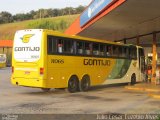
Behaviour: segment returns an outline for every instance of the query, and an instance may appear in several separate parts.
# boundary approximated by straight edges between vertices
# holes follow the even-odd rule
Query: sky
[[[90,4],[89,3],[93,0],[3,0],[2,2],[1,0],[0,8],[0,12],[5,11],[9,12],[14,15],[18,13],[26,13],[31,11],[32,10],[37,10],[43,8],[45,9],[50,8],[54,9],[55,8],[75,7],[78,7],[80,5],[86,6]]]

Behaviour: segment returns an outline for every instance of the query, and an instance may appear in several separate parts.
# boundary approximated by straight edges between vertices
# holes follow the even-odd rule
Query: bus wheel
[[[43,92],[49,92],[50,90],[50,88],[41,88]]]
[[[136,77],[135,72],[133,75],[132,73],[131,80],[131,85],[137,84],[136,83]]]
[[[80,90],[81,91],[88,91],[88,90],[90,86],[90,77],[87,75],[83,76],[83,77],[80,83],[80,88],[79,86]]]
[[[77,76],[73,76],[69,79],[68,86],[68,91],[71,93],[77,92],[79,89],[79,81]]]

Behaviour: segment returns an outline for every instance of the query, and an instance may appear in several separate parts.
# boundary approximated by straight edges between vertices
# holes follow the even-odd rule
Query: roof
[[[110,41],[106,41],[98,39],[91,38],[79,36],[77,35],[71,35],[65,34],[61,32],[53,30],[45,29],[23,29],[25,30],[20,30],[16,31],[16,33],[20,32],[24,32],[28,33],[29,32],[34,32],[32,31],[37,32],[45,32],[49,35],[58,36],[56,37],[61,37],[72,38],[76,40],[84,40],[97,42],[98,41],[99,42],[103,42],[112,44],[116,44],[123,45],[121,43],[117,43]]]
[[[0,40],[0,47],[12,47],[13,45],[13,41],[11,40]]]
[[[160,14],[159,10],[160,6],[160,0],[110,0],[110,4],[106,4],[104,0],[93,0],[92,2],[86,9],[74,22],[65,32],[67,34],[74,34],[82,36],[101,39],[105,39],[113,41],[118,41],[120,40],[132,38],[138,36],[148,35],[155,32],[159,33],[160,31]],[[145,38],[146,41],[151,38],[152,39],[150,36]],[[83,21],[82,16],[86,19],[88,19],[89,20],[84,20]],[[160,36],[160,34],[158,34],[157,37],[158,39]],[[90,15],[93,11],[93,17]],[[87,17],[91,16],[90,20]],[[100,3],[100,2],[104,2],[104,3]],[[102,6],[105,5],[107,6]],[[92,7],[95,6],[94,8]]]

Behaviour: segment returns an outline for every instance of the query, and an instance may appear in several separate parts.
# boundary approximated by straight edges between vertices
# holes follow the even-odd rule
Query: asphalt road
[[[65,90],[58,90],[52,89],[50,92],[46,93],[42,92],[41,89],[35,88],[30,88],[10,85],[12,84],[10,82],[11,68],[3,68],[5,69],[0,69],[0,113],[3,114],[106,114],[110,113],[117,114],[155,114],[160,113],[160,100],[149,97],[146,93],[142,92],[137,92],[128,90],[123,87],[126,85],[118,85],[93,87],[90,91],[87,92],[69,93]]]

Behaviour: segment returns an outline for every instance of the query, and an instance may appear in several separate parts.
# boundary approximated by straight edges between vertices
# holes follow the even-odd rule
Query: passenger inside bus
[[[92,44],[90,43],[85,43],[85,54],[87,55],[91,55],[92,53]]]
[[[77,53],[79,54],[83,54],[83,42],[77,42],[76,46],[77,45],[76,49],[77,47]]]
[[[63,45],[62,44],[58,44],[58,52],[61,53],[62,53],[62,47]]]
[[[112,54],[112,47],[111,46],[107,46],[106,51],[107,49],[106,54],[107,56],[111,56]]]
[[[88,47],[86,50],[85,48],[85,53],[86,55],[90,55],[91,53]]]
[[[99,54],[100,56],[104,56],[105,46],[106,45],[100,45],[100,49]]]
[[[62,40],[59,39],[58,42],[58,53],[62,53],[63,51],[63,47]]]
[[[99,55],[99,44],[95,43],[97,44],[93,44],[93,55],[97,55],[95,56]]]
[[[74,53],[75,55],[76,51],[76,42],[75,41],[71,43],[70,52],[72,55]]]

